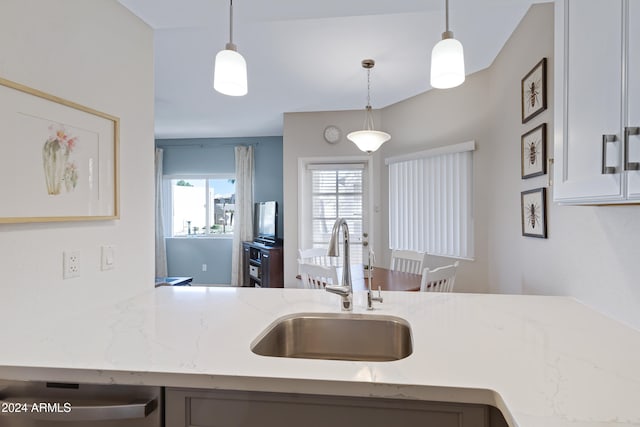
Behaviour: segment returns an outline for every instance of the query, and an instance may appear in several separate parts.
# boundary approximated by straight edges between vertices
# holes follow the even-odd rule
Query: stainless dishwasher
[[[161,387],[145,386],[104,385],[66,383],[14,381],[0,381],[0,427],[29,427],[64,426],[77,427],[81,426],[120,427],[157,427],[163,425],[163,391]]]

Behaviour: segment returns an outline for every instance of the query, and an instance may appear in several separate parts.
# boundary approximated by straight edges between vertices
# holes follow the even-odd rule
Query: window
[[[303,177],[301,184],[302,191],[301,196],[300,239],[300,247],[305,249],[310,248],[327,248],[333,227],[337,217],[346,219],[350,234],[350,256],[352,264],[363,264],[363,234],[367,229],[368,210],[367,181],[367,166],[366,162],[350,163],[316,163],[311,161],[304,164],[302,169]]]
[[[167,218],[171,218],[167,225],[171,229],[167,231],[167,235],[174,237],[191,236],[196,237],[207,236],[211,237],[218,236],[231,236],[233,232],[235,201],[235,177],[206,176],[202,177],[173,176],[164,178],[168,189],[166,209],[170,209]]]
[[[425,151],[411,155],[386,159],[389,169],[389,248],[419,251],[441,256],[468,259],[472,259],[474,255],[473,241],[472,154],[475,146],[474,141]]]

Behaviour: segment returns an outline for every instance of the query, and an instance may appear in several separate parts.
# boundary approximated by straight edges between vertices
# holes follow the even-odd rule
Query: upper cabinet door
[[[640,163],[640,134],[635,133],[638,130],[633,128],[640,128],[640,0],[629,0],[628,7],[628,18],[626,22],[628,35],[627,39],[628,71],[626,75],[628,89],[627,93],[628,113],[628,118],[626,126],[629,128],[627,137],[628,153],[626,159],[632,170],[627,171],[629,199],[640,200],[640,170],[633,170],[635,163]]]
[[[622,169],[623,75],[623,0],[556,0],[555,65],[554,81],[555,86],[554,145],[555,166],[554,171],[554,201],[572,203],[608,203],[624,200],[624,182]]]

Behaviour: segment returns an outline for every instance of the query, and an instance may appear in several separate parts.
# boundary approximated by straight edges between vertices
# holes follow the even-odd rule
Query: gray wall
[[[245,138],[176,139],[156,140],[156,145],[164,150],[163,170],[165,174],[235,173],[234,145],[254,145],[254,162],[255,166],[254,187],[254,201],[277,200],[279,207],[278,236],[283,237],[283,166],[282,137],[249,137]],[[172,276],[192,276],[195,284],[229,284],[231,280],[231,238],[167,238],[168,275]],[[207,264],[207,272],[202,271],[202,264]]]

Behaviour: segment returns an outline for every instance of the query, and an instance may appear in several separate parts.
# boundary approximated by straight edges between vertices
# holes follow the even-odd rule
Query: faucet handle
[[[367,292],[367,309],[369,310],[373,310],[373,301],[376,301],[382,303],[383,299],[381,295],[381,290],[379,285],[378,290],[378,296],[376,297],[373,296],[373,292],[370,288]]]
[[[383,301],[383,299],[381,295],[381,288],[382,287],[378,286],[378,296],[374,298],[374,300],[382,303]]]

